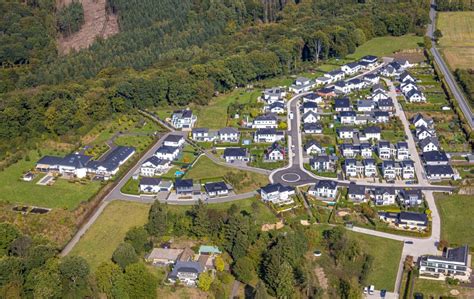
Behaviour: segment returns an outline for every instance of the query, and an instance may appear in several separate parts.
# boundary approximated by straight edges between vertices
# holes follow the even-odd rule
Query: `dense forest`
[[[47,59],[18,68],[4,67],[0,72],[0,142],[1,146],[0,151],[2,155],[15,148],[36,144],[35,139],[66,135],[72,138],[112,112],[164,104],[185,105],[191,102],[205,105],[216,91],[224,91],[253,81],[301,70],[304,61],[318,61],[333,57],[342,57],[354,51],[357,46],[376,36],[412,33],[422,34],[424,25],[428,22],[428,0],[402,1],[304,0],[296,4],[291,1],[224,0],[216,1],[167,0],[155,1],[110,0],[108,9],[119,16],[121,33],[109,39],[98,41],[88,49],[66,56]],[[24,9],[37,11],[33,4],[26,2]]]
[[[255,216],[262,207],[255,203],[252,207],[254,213],[240,210],[235,203],[226,210],[212,209],[201,202],[186,212],[186,217],[171,212],[166,205],[155,201],[149,212],[148,222],[143,226],[131,228],[113,253],[109,261],[102,262],[94,272],[83,257],[70,256],[60,259],[56,257],[56,249],[46,241],[21,234],[14,226],[6,223],[0,224],[0,297],[5,298],[39,298],[96,297],[100,294],[105,295],[109,298],[156,298],[156,289],[163,281],[150,272],[149,268],[144,266],[142,257],[154,247],[159,245],[170,236],[194,239],[204,238],[224,249],[230,256],[231,260],[227,259],[233,274],[238,280],[247,283],[258,281],[254,291],[262,296],[255,298],[268,298],[267,293],[278,298],[319,298],[322,292],[306,252],[317,246],[324,246],[330,257],[330,266],[333,270],[330,276],[328,291],[331,298],[359,298],[362,286],[367,284],[367,277],[372,267],[373,257],[363,252],[357,240],[348,236],[345,228],[339,227],[321,231],[299,225],[287,226],[283,232],[277,231],[262,232]],[[217,273],[215,278],[209,277],[207,284],[205,277],[200,277],[198,287],[211,293],[216,298],[229,298],[223,285],[233,280],[228,272],[224,271],[224,262],[222,259],[216,263]]]
[[[474,1],[470,0],[437,0],[436,2],[437,6],[437,10],[442,11],[461,11],[474,10]]]
[[[73,1],[72,3],[63,8],[58,11],[57,21],[59,30],[63,35],[68,36],[75,32],[79,31],[84,22],[84,12],[82,3],[77,1]]]

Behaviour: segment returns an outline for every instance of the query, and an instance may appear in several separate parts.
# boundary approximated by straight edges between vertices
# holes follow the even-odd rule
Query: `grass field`
[[[205,127],[213,129],[219,129],[225,127],[227,124],[227,109],[229,105],[234,102],[241,103],[248,103],[249,101],[256,100],[259,95],[261,94],[261,90],[253,90],[248,92],[241,88],[234,90],[227,94],[224,94],[212,99],[208,106],[197,106],[194,110],[198,118],[197,121],[197,127]]]
[[[37,185],[36,183],[43,175],[39,176],[30,182],[25,182],[20,179],[23,173],[33,168],[39,157],[36,151],[30,151],[30,161],[22,160],[0,172],[0,201],[54,208],[65,208],[71,210],[75,208],[81,201],[86,201],[100,189],[101,183],[97,181],[93,182],[88,181],[84,183],[71,183],[64,179],[59,179],[51,186],[47,186]]]
[[[449,286],[446,282],[442,281],[435,281],[424,279],[416,278],[414,285],[414,293],[420,293],[424,295],[424,298],[442,298],[443,296],[446,298],[473,298],[474,294],[474,289],[463,288],[458,286]],[[457,296],[453,296],[449,292],[453,290],[457,290],[460,294]]]
[[[373,38],[357,48],[355,52],[347,57],[358,59],[366,55],[389,56],[395,52],[405,49],[409,49],[420,48],[423,41],[423,37],[412,35],[406,35],[398,37],[389,36]]]
[[[462,245],[466,243],[472,247],[474,244],[474,222],[471,220],[474,219],[474,201],[471,195],[453,195],[435,194],[436,202],[440,213],[442,225],[441,228],[441,238],[446,240],[453,245]]]
[[[442,12],[438,14],[437,27],[442,33],[442,37],[439,42],[439,44],[448,63],[453,70],[457,68],[466,69],[474,67],[474,11],[465,11],[463,12]]]
[[[252,191],[257,189],[267,184],[268,184],[268,177],[264,175],[246,171],[239,170],[219,165],[215,163],[205,156],[201,156],[194,166],[185,174],[184,178],[190,178],[196,180],[214,179],[214,178],[218,179],[224,177],[226,174],[231,173],[236,176],[242,176],[240,183],[234,186],[236,193],[243,193]]]
[[[369,284],[373,284],[376,289],[385,289],[389,291],[393,291],[395,284],[398,267],[401,256],[403,246],[402,242],[362,234],[349,231],[349,235],[353,236],[360,244],[364,252],[371,254],[375,258],[369,276],[367,280]]]
[[[132,227],[142,225],[146,223],[149,209],[149,205],[140,203],[130,202],[114,201],[108,205],[100,216],[76,245],[69,255],[76,255],[84,257],[89,263],[93,271],[102,262],[110,259],[114,250],[123,240],[127,231]]]

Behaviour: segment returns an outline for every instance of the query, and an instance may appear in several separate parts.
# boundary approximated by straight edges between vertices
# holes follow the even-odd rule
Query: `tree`
[[[207,272],[204,272],[199,275],[198,284],[199,289],[200,289],[203,291],[209,291],[210,288],[213,281],[213,277]]]
[[[3,256],[7,254],[9,249],[12,242],[19,237],[20,237],[20,234],[18,230],[12,224],[6,223],[0,223],[0,256]]]
[[[139,263],[135,263],[127,266],[125,270],[124,280],[125,289],[128,294],[129,298],[144,298],[142,299],[151,298],[156,298],[157,279],[149,272],[143,264]]]
[[[163,204],[158,201],[155,201],[150,209],[148,217],[148,222],[146,226],[147,231],[153,236],[160,237],[167,233],[168,228],[167,217],[168,212],[166,204]]]
[[[119,282],[123,277],[123,273],[121,268],[116,264],[109,262],[102,262],[98,267],[95,273],[97,285],[100,291],[105,294],[110,298],[114,297],[113,295],[117,293],[116,290],[119,286]]]
[[[277,298],[290,298],[294,292],[294,287],[295,283],[294,279],[293,270],[289,264],[288,262],[284,261],[281,265],[280,270],[277,276],[276,282],[276,286],[275,291]]]
[[[62,286],[60,269],[60,265],[57,259],[50,259],[46,264],[39,268],[35,268],[29,273],[25,284],[26,288],[31,290],[34,298],[60,298],[62,294]]]
[[[130,243],[120,243],[114,252],[112,256],[112,260],[117,264],[123,269],[124,269],[129,265],[137,262],[138,258],[134,248],[133,247]]]
[[[245,283],[249,283],[254,277],[254,269],[252,261],[247,257],[242,257],[238,259],[237,259],[233,267],[232,266],[232,270],[238,280]]]
[[[29,250],[29,252],[28,256],[26,260],[26,265],[29,270],[39,267],[45,264],[49,259],[53,258],[56,254],[56,249],[53,247],[49,245],[37,245]]]
[[[125,242],[127,242],[131,244],[135,250],[136,253],[139,254],[143,253],[147,249],[148,245],[148,234],[144,227],[132,227],[126,234],[125,238]]]
[[[447,241],[443,239],[439,241],[437,245],[437,247],[439,251],[443,251],[445,248],[449,247],[449,245],[448,241]]]
[[[256,285],[254,292],[254,299],[267,299],[268,297],[267,290],[264,283],[263,283],[260,279]]]
[[[216,269],[216,270],[220,272],[224,270],[225,266],[225,265],[224,261],[220,255],[218,256],[216,256],[215,260],[214,258],[214,262]]]
[[[194,234],[198,237],[203,237],[207,235],[209,231],[210,224],[206,205],[200,200],[199,200],[198,204],[194,205],[192,210],[191,213],[193,217],[193,225],[192,230]]]
[[[438,29],[437,29],[433,32],[433,36],[434,40],[438,42],[440,38],[444,37],[443,36],[442,32]]]
[[[60,273],[70,284],[73,288],[77,286],[81,283],[84,282],[90,271],[89,266],[87,262],[84,258],[77,256],[67,256],[63,258],[59,266]]]
[[[21,236],[13,241],[10,245],[9,250],[10,255],[24,257],[27,255],[32,242],[31,238],[28,236]]]

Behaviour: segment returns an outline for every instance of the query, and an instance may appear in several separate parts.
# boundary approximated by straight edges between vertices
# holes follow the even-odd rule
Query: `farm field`
[[[25,182],[21,180],[22,174],[34,167],[36,162],[39,158],[37,151],[30,151],[29,158],[29,162],[25,159],[19,161],[0,172],[0,201],[51,208],[63,208],[72,210],[78,206],[82,201],[86,201],[100,189],[101,185],[100,181],[84,181],[72,183],[65,179],[59,179],[51,186],[44,186],[35,184],[45,175],[40,175],[30,182]],[[66,153],[47,153],[62,155]]]
[[[110,259],[114,250],[123,240],[127,231],[132,227],[142,225],[146,223],[149,209],[149,205],[141,203],[117,201],[113,201],[108,205],[100,216],[76,245],[69,255],[75,255],[83,257],[88,261],[93,272],[101,262],[106,261]]]
[[[349,231],[349,235],[355,238],[360,244],[364,252],[371,254],[374,258],[373,265],[367,280],[369,284],[373,284],[378,289],[385,289],[389,291],[393,291],[398,270],[398,267],[401,256],[403,246],[402,242],[356,233]]]
[[[437,21],[437,27],[443,35],[439,42],[439,44],[448,63],[452,70],[459,68],[463,69],[474,68],[474,12],[470,11],[464,11],[462,12],[443,12],[439,13]]]
[[[452,246],[462,245],[467,243],[470,247],[474,246],[474,223],[472,220],[474,217],[474,201],[470,195],[453,195],[435,194],[436,201],[440,214],[442,224],[441,229],[441,238],[448,241]]]
[[[268,177],[264,175],[230,168],[216,164],[211,160],[205,156],[201,156],[194,166],[185,174],[184,179],[205,180],[207,179],[216,180],[222,179],[225,175],[232,179],[235,179],[235,182],[228,182],[234,185],[236,193],[243,193],[256,190],[262,186],[268,184]]]
[[[348,58],[358,59],[366,55],[386,56],[390,56],[395,52],[406,49],[411,49],[420,48],[423,42],[423,38],[418,36],[412,35],[405,35],[398,37],[390,36],[373,38],[357,48],[353,54],[348,55]]]

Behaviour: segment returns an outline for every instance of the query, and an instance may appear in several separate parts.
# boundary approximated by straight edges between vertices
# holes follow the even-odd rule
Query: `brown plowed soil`
[[[108,14],[106,10],[106,0],[80,0],[84,9],[84,23],[80,30],[68,37],[59,36],[58,41],[58,49],[60,54],[67,54],[73,49],[77,51],[78,50],[89,47],[98,37],[107,38],[119,32],[119,28],[117,18],[117,16],[112,14]],[[73,1],[71,0],[57,0],[57,8],[67,5]]]

